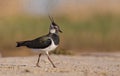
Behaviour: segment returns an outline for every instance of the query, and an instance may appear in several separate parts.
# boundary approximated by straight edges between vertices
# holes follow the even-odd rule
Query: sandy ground
[[[35,65],[38,56],[24,57],[12,57],[0,58],[0,76],[120,76],[120,54],[117,53],[117,54],[113,56],[111,55],[94,55],[96,54],[88,55],[71,56],[55,55],[51,55],[51,57],[53,61],[57,67],[58,68],[53,68],[45,55],[41,57],[41,59],[40,63],[41,67],[36,67]]]

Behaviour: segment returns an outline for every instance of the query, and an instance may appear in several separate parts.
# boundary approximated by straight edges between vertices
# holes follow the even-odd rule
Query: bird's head
[[[58,32],[62,33],[62,32],[59,26],[56,24],[51,16],[49,16],[51,22],[50,27],[50,31],[48,32],[53,33],[58,33]]]

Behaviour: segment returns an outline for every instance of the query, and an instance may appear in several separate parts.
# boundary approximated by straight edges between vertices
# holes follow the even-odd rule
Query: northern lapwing
[[[41,67],[39,65],[39,61],[41,56],[43,53],[47,55],[48,59],[51,63],[54,68],[56,67],[52,61],[49,56],[49,51],[55,50],[58,46],[60,41],[59,36],[59,32],[63,33],[62,32],[60,29],[60,28],[55,22],[53,18],[54,17],[49,16],[49,18],[51,22],[49,30],[49,33],[48,34],[37,38],[32,40],[23,41],[17,42],[17,46],[16,47],[26,46],[27,47],[33,49],[33,51],[39,53],[39,56],[37,61],[36,66]]]

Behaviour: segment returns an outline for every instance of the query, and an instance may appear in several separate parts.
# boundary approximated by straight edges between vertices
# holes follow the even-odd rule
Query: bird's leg
[[[41,55],[41,54],[40,52],[36,65],[37,67],[41,67],[39,66],[39,62]]]
[[[52,61],[49,56],[49,55],[48,51],[46,54],[48,58],[48,59],[51,63],[54,68],[56,68],[56,67]]]

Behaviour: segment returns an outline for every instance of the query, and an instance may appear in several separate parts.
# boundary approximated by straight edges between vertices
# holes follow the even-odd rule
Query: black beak
[[[62,33],[64,33],[60,30],[59,28],[59,32]]]

